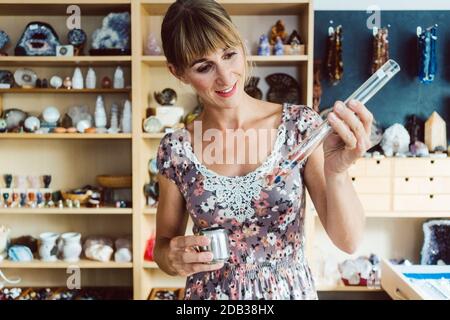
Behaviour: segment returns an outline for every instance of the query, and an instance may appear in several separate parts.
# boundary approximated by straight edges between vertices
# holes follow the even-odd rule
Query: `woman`
[[[244,88],[248,70],[243,42],[225,10],[213,0],[184,0],[171,4],[162,24],[162,41],[170,72],[182,82],[191,86],[201,98],[204,107],[195,124],[165,135],[160,144],[158,155],[160,194],[157,216],[156,243],[154,252],[155,260],[161,269],[171,275],[187,276],[185,299],[318,299],[304,253],[304,232],[303,227],[306,186],[326,232],[337,247],[351,254],[361,240],[364,224],[364,212],[347,173],[348,167],[368,149],[372,115],[362,104],[353,101],[348,110],[338,101],[328,118],[335,132],[301,164],[280,181],[271,180],[270,175],[284,159],[289,151],[322,122],[320,116],[307,106],[285,104],[281,105],[254,99],[245,93]],[[259,162],[240,161],[234,151],[248,156],[255,153],[255,145],[246,145],[240,149],[233,145],[214,141],[216,154],[231,156],[233,161],[200,161],[212,143],[203,138],[212,129],[226,136],[230,131],[259,132],[276,131],[276,135],[257,134],[257,146],[269,146]],[[208,238],[201,236],[184,236],[189,213],[194,223],[194,235],[201,228],[220,226],[228,230],[231,258],[225,263],[211,263],[212,253],[198,252],[195,248],[208,244]]]

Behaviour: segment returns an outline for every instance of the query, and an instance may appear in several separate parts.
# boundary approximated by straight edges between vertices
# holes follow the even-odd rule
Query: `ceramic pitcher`
[[[63,246],[62,250],[63,256],[63,260],[67,262],[75,262],[79,261],[80,255],[82,251],[81,241],[81,234],[76,232],[69,232],[61,235],[61,237],[63,241]]]
[[[57,244],[56,242],[59,237],[59,234],[52,232],[43,232],[45,233],[41,233],[39,237],[40,239],[39,254],[42,261],[52,262],[57,260],[58,249]]]

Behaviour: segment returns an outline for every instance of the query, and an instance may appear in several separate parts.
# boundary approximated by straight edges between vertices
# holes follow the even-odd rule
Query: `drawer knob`
[[[354,177],[352,177],[351,180],[354,181],[357,179]]]
[[[430,163],[433,164],[435,163],[435,160],[430,160]]]
[[[433,199],[434,197],[435,196],[431,194],[429,195],[430,199]]]
[[[432,177],[429,178],[430,181],[434,181],[434,178]]]
[[[382,162],[380,160],[376,160],[376,164],[380,164]]]
[[[409,178],[407,177],[405,177],[405,181],[408,182],[409,180]]]

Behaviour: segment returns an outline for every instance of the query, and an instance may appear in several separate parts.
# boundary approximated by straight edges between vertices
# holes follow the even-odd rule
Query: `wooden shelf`
[[[58,215],[127,215],[132,214],[132,208],[66,208],[62,209],[56,208],[0,208],[0,215],[5,214],[10,214],[14,215],[19,214],[25,214]]]
[[[247,60],[261,65],[287,65],[299,63],[308,61],[308,55],[295,55],[273,56],[262,56],[252,55],[247,58]],[[142,56],[141,59],[142,62],[149,66],[157,67],[161,67],[166,65],[166,60],[165,56]]]
[[[155,215],[157,212],[157,208],[146,208],[143,210],[143,214],[150,215]]]
[[[365,213],[367,218],[425,218],[423,219],[430,218],[450,218],[450,212],[425,212],[419,211],[421,212],[367,212]],[[314,212],[314,216],[318,219],[318,216],[316,212]]]
[[[309,0],[282,0],[278,1],[270,0],[252,0],[243,2],[239,0],[220,0],[219,3],[223,5],[227,12],[231,15],[294,15],[299,14],[299,11],[304,9],[310,2]],[[141,0],[141,2],[146,11],[151,15],[164,15],[168,8],[173,1],[169,0]]]
[[[64,0],[2,0],[0,7],[0,15],[35,16],[67,16],[67,7],[71,4]],[[112,11],[117,12],[126,11],[130,11],[130,3],[135,0],[78,0],[73,3],[79,6],[83,15],[106,15]]]
[[[15,66],[70,66],[85,65],[108,66],[114,66],[127,64],[131,64],[131,56],[75,56],[71,57],[55,56],[36,57],[24,56],[0,56],[0,65]]]
[[[158,264],[157,266],[156,262],[148,261],[144,261],[143,266],[146,269],[159,269]]]
[[[371,288],[363,286],[352,286],[338,285],[336,286],[319,286],[316,291],[330,291],[351,292],[381,292],[384,290],[380,288]]]
[[[0,139],[131,139],[132,135],[130,134],[121,134],[123,133],[115,134],[91,134],[83,133],[85,134],[77,133],[64,133],[60,134],[54,133],[45,134],[25,133],[0,133]]]
[[[83,269],[130,269],[134,266],[132,262],[126,263],[119,263],[111,261],[107,262],[94,261],[83,259],[77,262],[66,262],[62,261],[50,262],[46,262],[36,259],[30,262],[22,262],[4,261],[0,262],[0,268],[23,269],[65,269],[71,266],[77,266]]]
[[[165,134],[166,133],[143,133],[142,136],[145,139],[157,139],[159,140],[163,138]]]
[[[63,94],[83,94],[87,93],[104,94],[128,94],[131,92],[131,88],[121,89],[67,89],[59,88],[61,89],[49,88],[33,88],[29,89],[17,88],[13,88],[9,89],[0,89],[0,94],[40,94],[49,93],[54,94],[52,93]]]

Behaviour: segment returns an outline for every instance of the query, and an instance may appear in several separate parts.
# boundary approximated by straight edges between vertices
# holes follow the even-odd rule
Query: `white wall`
[[[371,6],[376,5],[382,10],[450,10],[450,1],[446,0],[314,0],[314,6],[315,10],[361,10],[366,11]]]

